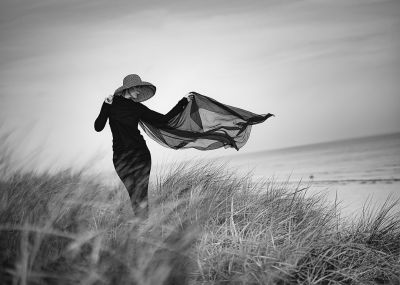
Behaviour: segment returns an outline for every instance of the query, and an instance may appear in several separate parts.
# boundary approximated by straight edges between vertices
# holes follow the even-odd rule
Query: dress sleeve
[[[185,105],[185,103],[181,101],[179,101],[168,113],[164,115],[150,109],[146,106],[142,105],[144,109],[141,118],[142,120],[155,126],[161,126],[167,124],[169,120],[170,120],[177,115],[184,109]]]
[[[105,102],[103,102],[100,113],[95,121],[94,126],[95,130],[98,132],[102,131],[104,128],[106,123],[109,116],[110,109],[111,105]]]

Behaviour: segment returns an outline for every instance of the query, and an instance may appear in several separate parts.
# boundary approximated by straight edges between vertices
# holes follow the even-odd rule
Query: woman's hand
[[[191,92],[187,94],[187,98],[189,102],[193,100],[194,98],[194,96],[192,92]]]
[[[190,93],[186,94],[187,99],[188,97],[189,102],[193,100],[194,98],[194,96],[196,92],[188,92]]]
[[[107,96],[104,101],[104,102],[108,104],[112,104],[113,99],[114,95],[112,94],[108,96]]]

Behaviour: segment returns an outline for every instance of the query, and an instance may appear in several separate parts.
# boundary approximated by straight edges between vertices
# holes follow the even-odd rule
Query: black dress
[[[179,101],[177,105],[169,112],[165,115],[153,111],[144,105],[125,98],[121,96],[114,96],[112,104],[103,102],[100,113],[95,121],[94,126],[95,130],[99,132],[103,130],[108,119],[113,138],[113,164],[118,175],[128,191],[134,211],[140,215],[147,216],[148,208],[147,202],[148,187],[151,165],[151,156],[149,150],[143,137],[138,130],[139,121],[145,122],[157,127],[163,127],[170,119],[174,117],[182,111],[187,103],[186,99]]]

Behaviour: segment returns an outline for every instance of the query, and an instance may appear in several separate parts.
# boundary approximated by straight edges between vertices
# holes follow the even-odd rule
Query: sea
[[[400,133],[388,134],[314,144],[269,151],[264,151],[247,154],[224,157],[230,166],[244,172],[252,172],[254,177],[271,179],[277,182],[287,182],[294,184],[308,185],[307,195],[314,195],[321,192],[327,198],[328,202],[339,202],[338,206],[341,214],[348,217],[362,214],[368,204],[370,209],[381,209],[385,202],[390,203],[400,198]],[[400,210],[400,206],[396,206],[393,210]]]

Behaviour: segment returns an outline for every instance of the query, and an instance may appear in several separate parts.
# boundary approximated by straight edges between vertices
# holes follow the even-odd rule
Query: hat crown
[[[123,85],[127,87],[130,86],[135,86],[141,83],[142,83],[142,81],[140,77],[138,75],[134,74],[128,74],[123,80]]]

